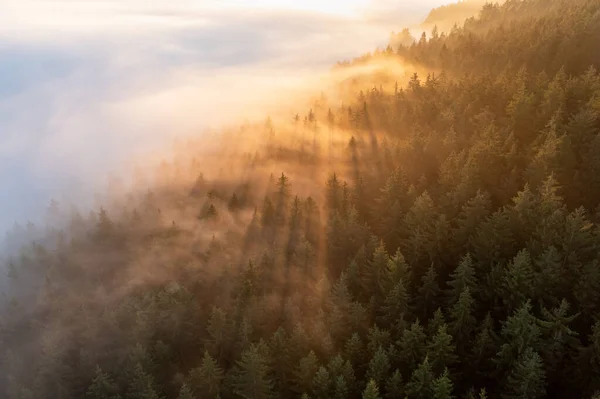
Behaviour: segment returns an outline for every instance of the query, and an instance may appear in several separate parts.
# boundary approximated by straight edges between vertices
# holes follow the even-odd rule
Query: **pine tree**
[[[217,363],[207,351],[205,352],[200,366],[190,371],[187,386],[189,386],[197,396],[201,396],[209,398],[216,398],[219,394],[221,384],[224,378],[224,373]]]
[[[562,267],[562,261],[561,256],[556,247],[550,246],[533,262],[536,270],[535,279],[540,282],[536,285],[536,289],[535,297],[541,299],[546,306],[557,306],[560,298],[564,298],[568,294],[565,284]]]
[[[377,385],[372,379],[367,385],[362,395],[362,399],[381,399]]]
[[[406,386],[406,393],[410,398],[421,399],[427,399],[432,398],[434,377],[428,357],[426,357],[423,361],[413,373],[410,380]]]
[[[542,361],[539,355],[529,347],[520,357],[518,361],[512,369],[508,377],[507,384],[503,398],[509,399],[524,398],[536,399],[546,396],[545,381],[545,374]]]
[[[492,206],[489,194],[478,190],[475,196],[471,198],[462,206],[458,216],[457,217],[457,226],[454,231],[453,238],[453,244],[455,248],[464,248],[466,244],[468,244],[470,238],[475,232],[480,223],[488,217]]]
[[[226,347],[229,343],[231,338],[231,329],[230,322],[227,317],[227,314],[221,309],[215,306],[212,309],[207,328],[208,338],[206,344],[206,346],[210,354],[219,362],[223,357]]]
[[[490,370],[496,366],[491,360],[496,354],[497,350],[496,343],[497,338],[494,332],[493,322],[489,313],[480,325],[470,350],[470,356],[467,358],[471,366],[469,369],[480,377],[489,375]]]
[[[311,384],[312,388],[313,396],[318,399],[327,399],[330,397],[331,385],[331,379],[329,373],[325,367],[320,367],[314,376]]]
[[[448,335],[446,325],[442,325],[438,330],[435,335],[431,338],[427,348],[427,357],[430,359],[432,371],[436,374],[440,373],[445,369],[453,365],[457,359],[455,353],[455,348],[452,342],[452,336]]]
[[[514,248],[515,244],[513,234],[510,227],[510,220],[505,210],[498,210],[491,215],[477,227],[475,232],[469,239],[472,256],[482,265],[489,266],[499,263],[504,263],[514,252]]]
[[[347,383],[345,379],[342,375],[341,375],[337,377],[335,381],[334,392],[333,398],[336,399],[347,399],[349,396],[349,391]]]
[[[353,364],[362,364],[365,354],[364,344],[359,334],[355,332],[346,342],[344,346],[344,357],[349,360]]]
[[[368,338],[367,348],[368,352],[371,356],[375,356],[376,352],[378,352],[381,348],[385,348],[389,346],[390,340],[390,333],[388,330],[379,328],[376,324],[373,327],[369,329],[368,335],[367,340]]]
[[[428,192],[423,192],[415,201],[406,216],[404,222],[406,230],[410,233],[404,244],[403,253],[406,254],[408,260],[411,265],[417,265],[426,255],[429,260],[432,259],[435,251],[436,237],[435,229],[436,217],[435,206]]]
[[[297,392],[307,392],[310,388],[313,379],[315,375],[319,369],[318,360],[314,352],[310,351],[307,356],[301,359],[296,367],[293,372],[294,378],[294,387]]]
[[[565,372],[560,367],[563,363],[564,358],[573,350],[580,347],[580,342],[578,338],[578,333],[569,327],[580,314],[569,315],[569,304],[564,298],[559,306],[551,311],[542,308],[542,317],[538,322],[540,326],[542,341],[541,352],[549,377],[554,370],[561,375]]]
[[[471,295],[470,290],[467,286],[460,295],[458,300],[450,310],[450,332],[455,338],[461,350],[468,344],[476,323],[476,319],[473,315],[474,311],[474,301]]]
[[[388,287],[394,284],[390,281],[392,276],[389,275],[387,267],[390,260],[383,243],[381,242],[374,252],[371,260],[367,262],[367,267],[363,269],[361,279],[364,292],[374,295],[378,300],[382,299]]]
[[[261,215],[261,225],[263,229],[264,234],[267,234],[269,239],[271,237],[272,231],[275,225],[277,220],[277,216],[275,208],[271,199],[267,195],[264,199]]]
[[[432,394],[433,392],[432,399],[450,399],[454,397],[452,394],[453,388],[453,384],[451,380],[448,375],[448,370],[446,369],[440,376],[433,381]]]
[[[342,375],[345,381],[348,388],[349,396],[352,397],[358,392],[358,384],[354,369],[350,361],[346,360],[342,369]]]
[[[257,345],[253,344],[242,353],[241,360],[237,361],[234,376],[233,388],[235,393],[240,396],[247,399],[266,399],[271,397],[274,385],[271,376],[271,372],[264,356]]]
[[[443,326],[446,326],[445,318],[441,308],[438,308],[434,313],[432,318],[428,322],[427,328],[427,332],[428,336],[432,337],[437,334],[438,330]]]
[[[333,173],[329,179],[327,183],[327,209],[332,213],[341,211],[342,199],[342,190],[340,182],[338,178],[337,174]]]
[[[153,377],[144,370],[141,364],[138,363],[135,367],[130,381],[126,397],[126,399],[160,399],[163,397],[158,394],[156,384]]]
[[[419,315],[424,319],[428,319],[433,312],[437,307],[437,300],[440,290],[437,280],[437,274],[432,264],[426,273],[422,278],[422,284],[418,291],[418,295],[416,299],[417,307],[419,311]]]
[[[381,308],[381,314],[380,318],[385,326],[393,326],[403,319],[408,309],[408,295],[403,280],[399,280],[387,294],[384,300],[383,306]]]
[[[396,369],[392,375],[388,379],[385,386],[386,393],[385,396],[386,399],[391,399],[402,398],[404,394],[404,384],[402,375],[400,370]]]
[[[179,392],[178,399],[194,399],[196,398],[191,389],[185,384],[183,384]]]
[[[503,325],[501,334],[504,341],[498,353],[498,359],[501,364],[511,366],[529,349],[537,350],[539,346],[540,334],[540,330],[537,324],[537,319],[531,313],[531,303],[527,301],[507,319]]]
[[[508,267],[503,280],[503,285],[502,298],[508,310],[513,310],[518,308],[527,300],[533,298],[535,292],[534,273],[529,252],[524,249],[518,253]]]
[[[92,382],[86,393],[87,397],[94,399],[120,399],[119,390],[118,386],[108,374],[103,372],[99,366],[96,366],[95,377]]]
[[[447,303],[451,306],[457,303],[461,294],[462,294],[466,287],[472,292],[477,288],[477,282],[472,259],[470,254],[466,254],[461,260],[457,268],[452,273],[450,276],[450,280],[447,284],[451,287],[446,291]]]
[[[426,349],[426,336],[418,320],[411,325],[410,329],[405,329],[399,343],[400,351],[400,357],[406,365],[408,370],[414,370],[424,356]]]
[[[369,363],[366,378],[375,382],[379,386],[383,386],[388,377],[390,369],[390,362],[387,354],[385,350],[380,346]]]
[[[285,331],[282,327],[279,327],[268,342],[269,350],[271,356],[271,360],[270,364],[272,365],[275,375],[275,381],[279,391],[283,396],[289,389],[289,380],[291,373],[291,359],[289,347],[289,340]]]

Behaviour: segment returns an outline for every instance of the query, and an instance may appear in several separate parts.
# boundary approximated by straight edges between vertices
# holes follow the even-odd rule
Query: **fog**
[[[285,114],[298,96],[306,95],[322,87],[332,64],[384,45],[391,31],[418,24],[432,7],[443,1],[417,2],[364,1],[326,2],[308,1],[297,7],[292,1],[180,1],[175,5],[165,1],[148,2],[7,0],[0,5],[0,175],[2,212],[0,216],[0,231],[16,222],[39,221],[50,199],[86,206],[107,183],[107,177],[141,161],[150,153],[158,156],[173,138],[200,135],[207,129],[278,113]]]

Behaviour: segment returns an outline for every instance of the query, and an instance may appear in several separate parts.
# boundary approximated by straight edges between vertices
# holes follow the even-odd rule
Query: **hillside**
[[[420,26],[424,29],[428,31],[436,27],[438,30],[447,32],[451,30],[455,25],[462,26],[466,20],[473,17],[477,17],[480,10],[487,3],[496,3],[483,0],[462,0],[457,2],[445,5],[432,9]]]
[[[1,396],[12,399],[305,398],[322,399],[597,398],[600,393],[600,52],[600,0],[510,0],[501,5],[486,5],[476,17],[447,33],[424,35],[415,43],[401,43],[338,65],[336,88],[324,90],[307,104],[299,102],[297,113],[246,124],[182,143],[160,164],[136,172],[131,188],[117,183],[103,197],[103,206],[89,213],[53,202],[48,210],[52,224],[17,229],[7,238],[12,250],[23,245],[20,254],[6,259],[9,280],[0,304]]]

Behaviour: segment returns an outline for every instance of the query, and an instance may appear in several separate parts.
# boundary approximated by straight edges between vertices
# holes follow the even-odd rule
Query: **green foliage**
[[[413,373],[410,380],[406,386],[406,392],[410,398],[422,399],[431,398],[433,393],[434,384],[434,376],[428,357],[427,356]]]
[[[315,354],[312,350],[303,359],[302,357],[294,370],[294,385],[297,392],[306,392],[310,387],[313,379],[315,375],[319,369],[318,360]]]
[[[266,399],[271,397],[273,388],[273,382],[271,378],[271,371],[262,353],[257,345],[252,345],[242,353],[241,360],[237,361],[236,367],[234,373],[234,381],[233,385],[235,393],[241,397],[248,399]]]
[[[363,392],[362,397],[362,399],[380,399],[379,390],[377,385],[372,379],[367,385],[367,386]]]
[[[181,387],[178,397],[178,399],[194,399],[195,397],[191,389],[185,384]]]
[[[388,376],[390,369],[390,362],[387,354],[385,350],[380,346],[369,363],[367,373],[367,379],[375,382],[379,386],[383,386]]]
[[[448,282],[449,288],[446,293],[450,307],[458,302],[460,297],[466,289],[473,291],[476,289],[477,285],[473,263],[471,256],[468,254],[463,257],[457,267],[450,276],[450,281]]]
[[[433,399],[450,399],[454,397],[452,394],[453,388],[453,384],[451,380],[448,375],[448,370],[446,369],[441,376],[433,381],[433,385],[432,389],[433,393]]]
[[[529,398],[536,399],[545,396],[545,374],[542,362],[540,356],[532,350],[528,348],[521,356],[517,363],[511,371],[507,381],[507,386],[506,393],[503,397],[508,399],[517,398]]]
[[[219,394],[220,390],[220,386],[224,378],[224,372],[208,352],[205,352],[200,366],[190,371],[186,387],[188,387],[198,396],[202,395],[211,398],[216,398]]]
[[[329,373],[325,367],[320,367],[314,376],[312,382],[312,391],[315,398],[326,399],[330,397],[331,385],[331,379]]]
[[[385,392],[386,390],[385,398],[388,399],[401,398],[404,394],[404,383],[402,375],[400,370],[396,369],[392,375],[388,379],[385,385]]]
[[[157,391],[156,383],[153,377],[145,371],[139,363],[134,368],[125,399],[160,399],[162,398]]]
[[[471,295],[470,289],[466,287],[459,296],[458,301],[454,304],[450,310],[450,316],[451,320],[450,329],[451,333],[463,349],[470,340],[471,335],[475,328],[476,324],[476,320],[474,316],[474,301]]]
[[[427,356],[431,363],[431,367],[434,373],[438,374],[452,365],[456,361],[455,348],[452,342],[452,336],[448,334],[446,325],[442,325],[430,340],[427,349]]]
[[[109,375],[105,373],[97,366],[95,371],[96,375],[87,391],[87,397],[94,399],[118,399],[122,397],[119,394],[119,388]]]

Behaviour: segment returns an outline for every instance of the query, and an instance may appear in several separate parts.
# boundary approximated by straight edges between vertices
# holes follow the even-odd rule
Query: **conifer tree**
[[[421,360],[426,350],[426,336],[418,320],[413,323],[409,329],[404,330],[403,334],[399,343],[400,353],[400,357],[406,365],[408,370],[414,370]]]
[[[274,385],[272,379],[270,369],[264,356],[257,345],[253,344],[242,353],[241,360],[237,361],[233,383],[233,388],[235,393],[240,396],[247,399],[266,399],[271,397]]]
[[[440,290],[437,280],[437,274],[432,264],[426,273],[422,278],[422,284],[418,291],[418,295],[416,299],[419,315],[424,319],[428,319],[437,306],[437,300]]]
[[[300,359],[298,364],[295,368],[293,372],[294,378],[294,387],[297,392],[307,392],[310,388],[313,379],[315,375],[319,369],[318,360],[314,352],[310,351],[304,358]]]
[[[457,267],[450,276],[450,280],[447,284],[451,287],[446,292],[447,302],[451,307],[458,301],[460,296],[467,287],[472,292],[477,286],[477,282],[472,259],[470,254],[466,254],[461,260]]]
[[[362,399],[381,399],[377,385],[372,379],[367,385],[362,395]]]
[[[528,250],[522,250],[517,254],[513,260],[508,266],[506,273],[503,280],[503,286],[502,297],[505,304],[510,311],[518,308],[526,301],[533,298],[535,292],[534,279],[535,278],[530,256]]]
[[[446,369],[440,376],[433,381],[433,385],[432,389],[433,399],[450,399],[454,397],[452,394],[453,388],[453,384],[451,380],[448,375],[448,370]]]
[[[403,319],[408,309],[408,294],[404,284],[403,280],[399,280],[387,294],[384,300],[383,306],[381,308],[381,314],[380,318],[384,323],[384,325],[391,326],[395,325],[402,319]]]
[[[388,399],[401,398],[404,394],[404,384],[402,375],[400,370],[396,369],[392,375],[388,379],[385,385],[385,392],[386,390],[385,398]]]
[[[410,398],[421,399],[431,398],[433,393],[433,388],[434,376],[427,356],[413,373],[410,380],[406,386],[406,392]]]
[[[125,397],[128,399],[162,399],[158,392],[154,378],[143,369],[142,365],[138,363],[134,368],[127,392]]]
[[[330,397],[331,386],[332,381],[329,373],[326,368],[321,366],[314,376],[311,384],[312,388],[313,396],[318,399],[326,399]]]
[[[201,395],[210,398],[216,398],[219,394],[221,384],[224,378],[224,373],[222,369],[213,358],[207,350],[205,352],[200,366],[190,371],[187,385],[197,396]]]
[[[466,346],[476,325],[476,320],[473,315],[474,311],[473,306],[474,302],[469,289],[467,286],[460,295],[458,300],[450,310],[450,318],[451,320],[449,329],[450,333],[454,336],[461,350]]]
[[[529,347],[520,357],[518,361],[512,369],[507,381],[506,392],[502,397],[507,399],[526,398],[537,399],[545,396],[546,392],[545,385],[545,374],[542,361],[539,355]]]
[[[390,369],[390,362],[387,354],[385,350],[380,346],[369,363],[366,377],[367,379],[375,382],[379,386],[383,386],[388,377]]]
[[[122,397],[119,394],[119,389],[117,385],[113,380],[108,374],[103,372],[99,366],[97,366],[95,372],[95,376],[91,384],[86,393],[87,397],[94,399],[118,399]]]
[[[527,301],[507,319],[503,325],[501,334],[504,341],[498,353],[498,359],[500,363],[507,366],[512,366],[528,349],[537,350],[539,345],[540,335],[540,330],[537,323],[537,319],[531,313],[531,303]]]
[[[431,336],[427,349],[427,356],[430,360],[432,369],[434,374],[438,374],[449,367],[452,366],[457,359],[455,353],[455,348],[452,342],[452,336],[448,334],[446,325],[444,323],[438,330],[432,338]]]
[[[333,398],[336,399],[345,399],[349,397],[349,392],[347,383],[345,379],[342,375],[341,375],[336,378],[335,382]]]
[[[185,384],[183,384],[179,392],[178,399],[195,399],[195,397],[191,389]]]

